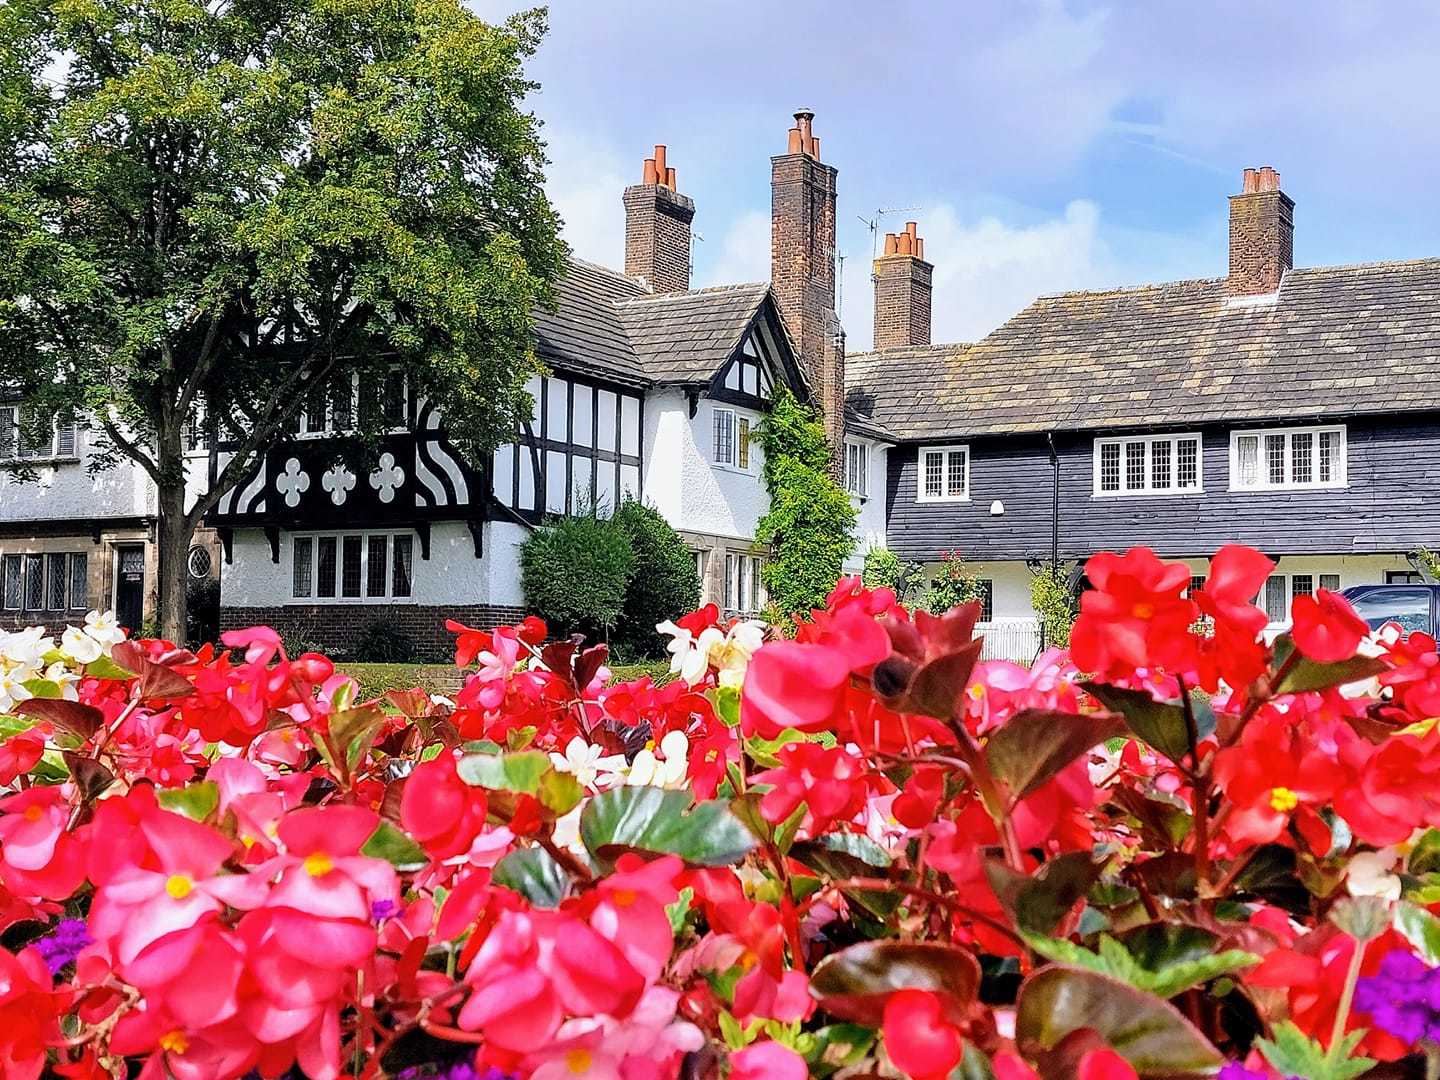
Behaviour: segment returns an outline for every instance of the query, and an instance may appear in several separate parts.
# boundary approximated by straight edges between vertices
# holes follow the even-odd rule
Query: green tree
[[[521,547],[522,586],[528,606],[545,620],[553,634],[562,636],[578,632],[594,637],[607,637],[619,621],[636,562],[627,531],[612,519],[601,518],[593,510],[562,518],[531,533]]]
[[[1071,583],[1075,568],[1075,563],[1045,564],[1032,571],[1030,587],[1032,607],[1040,619],[1044,643],[1048,647],[1068,647],[1072,628],[1078,613],[1078,598]]]
[[[925,599],[925,609],[934,614],[942,614],[956,606],[974,601],[982,601],[985,594],[985,587],[978,575],[957,550],[941,552],[941,564],[931,579]]]
[[[814,408],[796,400],[786,387],[777,388],[770,410],[758,430],[764,455],[764,480],[771,504],[757,526],[756,541],[772,546],[772,554],[761,572],[773,605],[783,613],[802,612],[821,605],[841,574],[843,561],[855,548],[856,511],[849,496],[834,479],[823,424]]]
[[[664,640],[656,629],[657,624],[692,611],[698,606],[700,591],[693,554],[679,535],[657,510],[628,498],[615,514],[614,523],[628,535],[634,559],[632,574],[612,639],[626,660],[638,660],[664,654]]]
[[[101,433],[100,469],[131,458],[159,488],[161,633],[180,641],[185,622],[184,559],[195,525],[284,429],[306,399],[347,392],[356,372],[377,377],[400,367],[418,392],[444,401],[447,423],[462,448],[483,449],[506,437],[528,405],[523,384],[536,365],[531,348],[531,309],[548,298],[565,256],[544,190],[538,120],[520,106],[530,88],[522,68],[546,28],[541,10],[489,26],[452,0],[10,0],[0,7],[0,381],[23,392],[35,434],[57,414],[84,413]],[[202,412],[222,423],[235,452],[210,491],[186,506],[182,432]],[[361,411],[361,435],[381,424]]]
[[[922,568],[920,563],[903,560],[892,550],[883,546],[873,546],[866,551],[862,573],[862,583],[869,588],[891,588],[900,602],[906,603],[908,595],[913,591]]]

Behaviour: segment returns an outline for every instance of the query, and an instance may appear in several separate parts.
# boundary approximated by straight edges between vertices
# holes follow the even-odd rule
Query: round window
[[[211,554],[208,548],[201,546],[195,546],[190,549],[188,556],[188,567],[190,575],[195,578],[204,578],[210,575],[212,564]]]

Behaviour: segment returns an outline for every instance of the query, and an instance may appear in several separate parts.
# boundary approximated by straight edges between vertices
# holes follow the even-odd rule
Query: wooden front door
[[[116,565],[114,587],[114,608],[118,623],[131,631],[132,636],[139,637],[144,614],[145,570],[145,554],[143,545],[126,545],[115,548]]]

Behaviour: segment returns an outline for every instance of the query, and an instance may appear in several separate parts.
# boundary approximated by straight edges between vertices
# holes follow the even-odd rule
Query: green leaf
[[[990,736],[984,751],[986,761],[993,775],[1004,783],[1013,803],[1030,794],[1091,748],[1125,730],[1119,718],[1107,713],[1072,713],[1040,709],[1025,709],[1016,713]]]
[[[886,851],[863,833],[826,833],[818,838],[795,844],[788,854],[804,865],[831,879],[874,876],[874,870],[888,868],[892,861]],[[846,896],[882,920],[888,918],[899,905],[902,897],[899,892],[888,888],[884,890],[843,889]]]
[[[578,805],[584,793],[574,777],[555,769],[548,755],[540,751],[523,751],[506,753],[468,753],[457,765],[457,773],[466,783],[493,790],[510,791],[534,796],[556,817],[562,816]]]
[[[1130,731],[1147,744],[1173,761],[1180,762],[1188,752],[1189,746],[1187,727],[1183,706],[1178,702],[1157,702],[1147,691],[1117,687],[1097,682],[1085,682],[1080,685],[1108,709],[1119,714]],[[1202,706],[1200,695],[1191,695],[1191,705],[1195,715],[1198,739],[1204,739],[1215,728],[1215,715],[1207,703]]]
[[[219,806],[219,787],[214,781],[201,781],[182,788],[162,789],[157,792],[157,801],[162,807],[199,822],[207,821]]]
[[[1175,924],[1157,923],[1138,928],[1119,940],[1107,934],[1100,937],[1098,954],[1069,941],[1026,935],[1026,942],[1034,951],[1055,962],[1100,973],[1120,980],[1158,997],[1168,999],[1185,990],[1258,963],[1259,956],[1239,950],[1215,951],[1216,935],[1202,929]]]
[[[1175,1080],[1213,1076],[1226,1061],[1216,1048],[1169,1003],[1109,976],[1094,971],[1062,966],[1049,966],[1033,974],[1021,985],[1016,1008],[1016,1041],[1022,1054],[1031,1059],[1054,1048],[1073,1032],[1089,1028],[1129,1062],[1141,1078]]]
[[[1376,657],[1359,656],[1333,663],[1322,663],[1311,660],[1301,654],[1274,688],[1275,693],[1281,694],[1323,690],[1370,678],[1388,669],[1388,664]],[[1274,642],[1274,665],[1277,669],[1286,662],[1295,650],[1293,639],[1287,632]]]
[[[344,764],[344,775],[351,775],[369,750],[377,734],[386,721],[385,712],[376,704],[372,703],[354,708],[334,712],[329,716],[328,727],[329,737]]]
[[[970,950],[937,942],[868,941],[843,949],[825,958],[815,969],[810,980],[811,993],[826,1011],[837,1017],[878,1028],[882,1022],[885,1003],[891,994],[902,989],[925,989],[940,995],[947,1013],[961,1018],[976,999],[980,983],[980,967]]]
[[[580,832],[587,849],[605,864],[626,850],[678,855],[692,865],[715,866],[735,864],[756,847],[756,840],[724,801],[714,800],[694,804],[692,794],[647,786],[624,787],[604,791],[589,801],[581,815]]]
[[[96,679],[125,681],[135,677],[135,673],[121,666],[108,656],[103,655],[85,666],[85,674]]]
[[[1304,1034],[1293,1022],[1286,1020],[1273,1027],[1274,1040],[1259,1038],[1254,1042],[1270,1064],[1283,1074],[1303,1077],[1307,1080],[1350,1080],[1369,1071],[1376,1064],[1371,1058],[1350,1059],[1350,1055],[1364,1036],[1364,1029],[1347,1033],[1329,1054],[1316,1040]]]
[[[714,687],[706,694],[715,710],[717,715],[726,726],[733,727],[738,727],[740,722],[740,688],[733,686]]]
[[[670,923],[672,934],[678,935],[683,930],[687,916],[692,906],[694,897],[694,889],[687,885],[678,892],[676,900],[666,906],[665,910]]]
[[[570,874],[543,848],[527,847],[512,851],[496,864],[493,873],[493,882],[518,892],[537,907],[555,909],[569,894],[572,882]]]
[[[61,686],[53,680],[42,678],[36,678],[25,681],[21,684],[35,699],[60,699],[64,696]]]
[[[417,870],[428,864],[429,859],[422,847],[391,822],[382,819],[375,831],[362,846],[361,854],[387,861],[403,872]]]
[[[873,1047],[878,1036],[873,1029],[860,1025],[842,1022],[825,1026],[814,1032],[814,1045],[807,1057],[811,1064],[811,1075],[818,1077],[824,1077],[860,1062]]]
[[[1039,868],[1033,877],[1018,873],[999,861],[991,860],[985,864],[986,876],[997,898],[1017,928],[1027,934],[1048,935],[1085,895],[1100,875],[1103,866],[1092,861],[1089,852],[1070,852],[1052,859]]]
[[[1431,966],[1440,964],[1440,920],[1423,908],[1415,904],[1403,901],[1396,904],[1393,915],[1394,926],[1416,949],[1423,960]]]
[[[836,745],[836,738],[833,733],[824,731],[807,734],[793,728],[783,729],[773,740],[754,736],[744,739],[744,748],[748,756],[756,762],[769,768],[777,767],[781,764],[777,754],[786,745],[799,742],[813,742],[821,745],[828,749]]]

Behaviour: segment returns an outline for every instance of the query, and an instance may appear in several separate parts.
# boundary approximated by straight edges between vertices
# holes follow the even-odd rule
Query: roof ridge
[[[923,345],[913,345],[893,346],[854,353],[847,353],[846,361],[876,357],[901,357],[942,350],[959,351],[975,347],[976,342],[943,342]]]
[[[770,282],[752,282],[712,286],[682,291],[673,291],[653,293],[641,296],[629,297],[616,301],[620,305],[627,305],[713,294],[754,290],[769,290]]]
[[[598,271],[612,278],[617,279],[642,290],[647,294],[651,292],[651,285],[642,277],[628,274],[592,260],[585,259],[572,254],[567,257],[567,261],[578,266]]]
[[[1386,260],[1377,260],[1355,263],[1336,264],[1324,266],[1291,268],[1290,273],[1303,274],[1328,271],[1341,271],[1398,268],[1402,267],[1440,264],[1440,255],[1408,259]]]
[[[1134,285],[1117,286],[1109,289],[1081,289],[1039,294],[1032,303],[1045,300],[1084,296],[1108,296],[1187,286],[1221,284],[1227,279],[1223,277],[1180,279],[1170,281],[1145,283]]]

